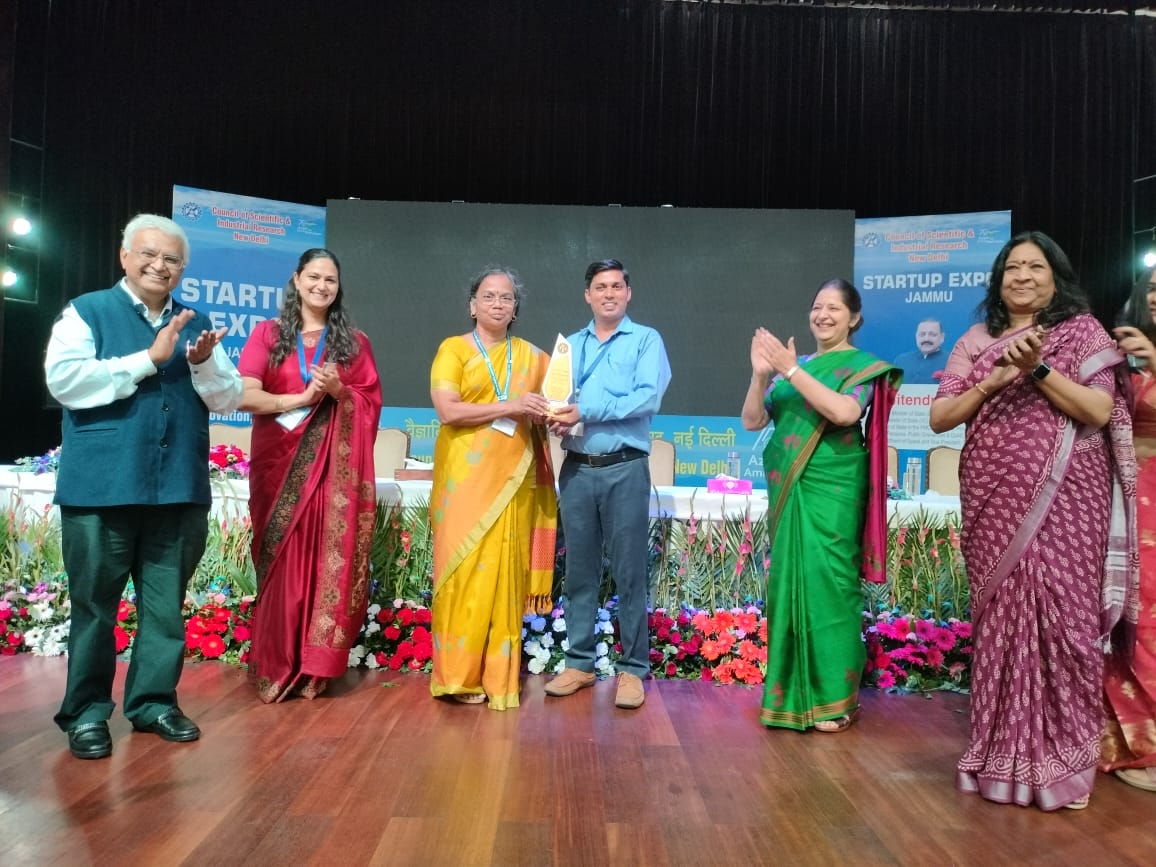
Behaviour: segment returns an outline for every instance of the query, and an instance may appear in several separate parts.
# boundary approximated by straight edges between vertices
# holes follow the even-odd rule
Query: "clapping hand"
[[[216,346],[227,333],[227,327],[214,331],[202,331],[195,343],[186,344],[186,356],[188,361],[193,364],[199,364],[207,361]]]
[[[797,356],[793,337],[789,338],[785,345],[765,328],[759,327],[752,340],[751,353],[752,370],[757,375],[770,376],[776,373],[785,374],[792,368],[797,366]]]
[[[337,365],[330,361],[320,366],[314,365],[310,368],[311,380],[310,385],[316,385],[318,391],[326,393],[335,398],[339,397],[342,385]]]
[[[1000,359],[995,363],[999,366],[1013,366],[1022,371],[1030,373],[1042,363],[1043,350],[1047,331],[1038,327],[1030,330],[1009,342]]]
[[[177,343],[181,329],[192,319],[195,314],[193,310],[186,308],[181,310],[170,318],[169,322],[157,330],[153,343],[147,352],[154,366],[159,367],[171,359]]]

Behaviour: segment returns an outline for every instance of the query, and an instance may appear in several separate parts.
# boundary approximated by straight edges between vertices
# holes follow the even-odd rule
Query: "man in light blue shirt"
[[[618,260],[608,259],[592,263],[587,269],[585,297],[594,315],[587,327],[570,336],[575,384],[573,402],[552,416],[554,431],[563,435],[562,447],[566,454],[559,476],[559,508],[566,542],[567,572],[565,588],[569,644],[565,670],[544,687],[547,695],[564,696],[594,684],[597,658],[595,629],[605,549],[618,596],[618,619],[622,651],[615,704],[620,708],[638,708],[645,700],[643,681],[649,672],[647,614],[649,502],[651,486],[648,461],[651,423],[672,375],[661,336],[655,329],[635,323],[625,314],[632,294],[627,271]]]

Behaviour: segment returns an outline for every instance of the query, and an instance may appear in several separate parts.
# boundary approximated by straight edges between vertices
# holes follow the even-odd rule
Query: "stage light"
[[[38,298],[39,258],[36,251],[21,248],[8,244],[5,257],[0,262],[0,266],[3,270],[0,274],[0,281],[3,285],[5,302],[16,302],[36,303]]]
[[[11,233],[15,236],[21,237],[29,235],[32,230],[32,222],[25,217],[21,216],[17,216],[11,220],[9,226]]]
[[[1156,249],[1151,249],[1143,254],[1142,260],[1143,266],[1146,268],[1156,267]]]
[[[19,281],[19,275],[14,271],[10,269],[5,269],[2,276],[0,278],[0,282],[6,289],[15,286]]]

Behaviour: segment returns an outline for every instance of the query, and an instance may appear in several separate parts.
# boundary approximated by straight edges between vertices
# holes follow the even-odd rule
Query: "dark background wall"
[[[584,270],[593,259],[618,258],[627,266],[632,286],[630,317],[661,332],[674,375],[661,407],[666,414],[737,415],[750,373],[750,335],[757,322],[783,337],[797,335],[800,352],[813,350],[807,316],[816,287],[827,278],[853,272],[854,217],[851,211],[601,207],[374,202],[334,200],[327,207],[327,240],[342,262],[342,278],[356,322],[370,337],[383,378],[386,406],[429,406],[429,366],[442,339],[469,330],[467,290],[470,279],[488,263],[515,267],[528,289],[513,331],[549,352],[559,332],[568,335],[586,324],[592,313],[584,298]]]
[[[555,204],[853,210],[859,217],[1012,209],[1014,228],[1039,227],[1054,235],[1074,259],[1100,314],[1109,319],[1133,273],[1132,178],[1156,172],[1156,18],[1137,15],[973,11],[974,3],[922,3],[942,10],[779,4],[664,2],[660,0],[389,0],[254,0],[241,4],[216,0],[87,0],[83,3],[18,0],[17,19],[48,10],[43,58],[46,89],[43,213],[48,233],[42,245],[39,304],[5,304],[0,394],[0,460],[44,450],[58,441],[58,414],[45,409],[40,361],[51,320],[68,298],[114,280],[119,229],[138,210],[168,211],[173,183],[316,204],[331,198]],[[15,87],[36,70],[16,64]],[[1099,2],[1095,7],[1126,10],[1135,4]]]

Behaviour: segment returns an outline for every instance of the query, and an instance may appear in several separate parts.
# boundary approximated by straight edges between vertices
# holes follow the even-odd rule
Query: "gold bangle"
[[[977,390],[983,395],[985,399],[989,398],[991,395],[989,391],[983,388],[981,384],[977,383],[973,386]]]
[[[795,373],[799,370],[799,366],[796,364],[791,367],[784,375],[784,378],[789,382],[792,378]]]

